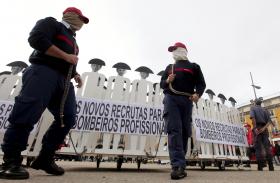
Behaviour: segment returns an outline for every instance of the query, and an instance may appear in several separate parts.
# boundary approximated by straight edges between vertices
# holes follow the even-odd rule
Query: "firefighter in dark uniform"
[[[192,112],[193,102],[197,102],[202,95],[204,91],[206,86],[202,72],[199,65],[195,63],[190,62],[187,57],[187,50],[186,46],[182,43],[178,42],[173,46],[168,47],[168,52],[172,52],[175,63],[167,66],[162,76],[161,80],[160,85],[163,90],[165,95],[163,100],[164,108],[165,129],[168,134],[168,146],[172,169],[171,175],[171,179],[179,179],[183,178],[188,175],[185,171],[186,162],[185,157],[187,150],[187,145],[188,137],[191,137],[192,121]],[[170,87],[170,82],[172,86],[172,90]]]
[[[83,15],[81,11],[74,7],[69,7],[63,13],[62,21],[60,22],[54,18],[50,17],[45,18],[38,21],[30,33],[28,40],[30,45],[34,50],[29,59],[31,65],[25,71],[22,78],[22,88],[20,93],[15,99],[15,103],[8,120],[10,124],[4,136],[2,147],[4,154],[3,159],[3,163],[0,169],[0,178],[7,179],[25,179],[29,178],[29,173],[21,165],[22,161],[21,152],[26,149],[29,135],[34,126],[38,121],[46,108],[53,114],[54,118],[53,122],[45,134],[42,141],[42,148],[39,155],[30,166],[35,169],[41,169],[49,174],[56,175],[60,175],[64,174],[64,169],[56,165],[54,161],[55,152],[63,142],[63,140],[75,123],[76,107],[76,102],[73,84],[69,82],[69,90],[65,102],[64,108],[60,109],[60,104],[64,91],[67,77],[70,65],[73,65],[73,70],[70,76],[75,79],[78,88],[82,86],[82,81],[79,74],[76,71],[76,65],[78,61],[78,47],[75,38],[76,31],[80,30],[83,25],[88,23],[89,19]],[[62,125],[60,118],[60,111],[62,110],[64,124]]]
[[[267,110],[266,110],[261,106],[262,100],[260,99],[256,99],[255,101],[255,105],[251,107],[250,112],[250,118],[252,119],[253,123],[254,144],[255,151],[258,168],[259,171],[262,171],[267,160],[269,167],[269,171],[274,171],[274,168],[272,158],[273,158],[271,150],[271,145],[269,139],[269,135],[268,130],[263,128],[268,124],[266,123],[271,123],[274,127],[275,125],[271,120],[270,116]],[[263,156],[263,152],[265,152],[265,156]]]

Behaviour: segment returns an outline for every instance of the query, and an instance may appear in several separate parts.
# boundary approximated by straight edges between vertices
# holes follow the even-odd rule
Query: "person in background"
[[[8,119],[9,125],[4,137],[2,147],[4,154],[3,159],[3,163],[0,169],[0,178],[5,179],[28,179],[29,175],[28,171],[22,167],[22,159],[21,152],[25,150],[27,146],[28,137],[34,126],[39,120],[46,107],[53,115],[55,119],[45,134],[42,141],[42,148],[37,158],[32,162],[31,167],[35,169],[40,169],[49,174],[56,175],[64,175],[64,169],[58,166],[54,161],[55,152],[63,142],[66,136],[75,123],[76,107],[76,102],[73,84],[70,81],[66,83],[66,79],[68,75],[75,79],[78,88],[82,86],[82,81],[79,74],[76,71],[76,66],[78,62],[78,48],[75,37],[77,32],[81,29],[83,25],[88,23],[89,19],[83,15],[81,11],[74,7],[69,7],[63,13],[62,21],[60,22],[51,16],[38,21],[30,33],[28,40],[30,45],[34,50],[29,59],[31,65],[24,71],[22,79],[22,88],[19,94],[15,99],[15,103],[12,111]],[[67,85],[69,85],[69,89],[68,93],[65,97],[65,107],[61,109],[60,105]],[[61,110],[63,114],[61,118]]]
[[[280,141],[278,140],[279,141],[275,141],[275,154],[276,162],[279,166],[280,164]]]
[[[262,101],[260,98],[256,99],[255,100],[255,105],[251,107],[250,112],[250,118],[252,119],[253,123],[254,144],[257,162],[259,171],[262,171],[266,161],[268,162],[269,170],[274,172],[274,168],[272,158],[271,145],[269,139],[269,135],[268,131],[266,127],[267,123],[271,123],[274,127],[275,126],[273,122],[272,122],[269,114],[267,110],[265,110],[261,105]],[[265,152],[265,157],[263,156],[263,152]]]
[[[246,128],[247,133],[246,133],[248,144],[248,146],[246,150],[247,152],[246,151],[248,158],[249,156],[249,159],[244,166],[245,167],[251,167],[251,159],[253,155],[255,150],[254,151],[253,143],[254,145],[253,140],[253,134],[252,129],[250,124],[246,123],[247,124],[243,126]]]
[[[197,102],[202,95],[206,87],[205,80],[199,65],[195,63],[189,62],[187,55],[187,47],[182,43],[178,42],[168,48],[168,51],[172,53],[175,63],[167,66],[161,78],[160,85],[165,95],[163,101],[164,106],[164,110],[165,130],[168,135],[168,143],[169,155],[171,162],[172,170],[171,175],[171,179],[181,179],[188,175],[185,171],[186,162],[185,157],[187,150],[188,138],[191,137],[192,124],[192,112],[193,102]]]

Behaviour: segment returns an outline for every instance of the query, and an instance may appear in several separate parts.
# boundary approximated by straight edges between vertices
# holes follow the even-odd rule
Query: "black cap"
[[[236,100],[232,97],[231,96],[228,100],[231,102],[236,103]]]
[[[222,94],[218,94],[217,98],[218,97],[222,99],[227,100],[227,98]]]
[[[90,64],[94,64],[98,65],[105,66],[105,62],[103,60],[96,58],[92,59],[88,62]]]
[[[207,89],[205,92],[205,93],[215,96],[215,94],[211,89]]]
[[[15,61],[13,62],[12,62],[8,64],[6,65],[8,66],[12,66],[10,67],[17,66],[25,68],[29,66],[24,62],[22,61]]]
[[[162,76],[164,72],[164,70],[160,71],[157,75]]]
[[[149,68],[145,66],[142,66],[138,67],[135,71],[147,73],[153,74],[153,71]]]
[[[127,70],[131,70],[131,68],[125,63],[119,62],[115,64],[114,64],[112,68],[118,68]]]

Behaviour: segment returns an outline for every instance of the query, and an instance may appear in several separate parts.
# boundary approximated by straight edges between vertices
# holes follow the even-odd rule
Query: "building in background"
[[[269,129],[270,137],[273,138],[280,137],[280,93],[277,93],[277,94],[266,97],[263,98],[263,101],[262,106],[266,109],[267,109],[271,116],[272,121],[275,123],[276,127],[275,129],[272,129],[270,125]],[[250,112],[250,108],[252,105],[252,103],[248,103],[238,107],[238,109],[240,112],[241,121],[245,124],[249,124],[252,128],[252,121],[249,114]]]

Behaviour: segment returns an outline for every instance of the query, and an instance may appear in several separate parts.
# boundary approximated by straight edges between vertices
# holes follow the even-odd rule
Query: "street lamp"
[[[251,85],[253,88],[254,93],[255,97],[256,100],[257,98],[257,97],[255,89],[261,89],[261,87],[254,84],[253,79],[251,72],[250,71],[251,82],[252,80],[252,85]]]

